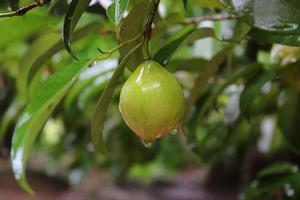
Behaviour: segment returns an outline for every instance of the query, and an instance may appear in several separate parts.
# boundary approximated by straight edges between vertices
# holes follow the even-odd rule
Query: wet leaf
[[[140,43],[133,48],[123,59],[119,65],[116,69],[107,85],[106,86],[97,104],[95,112],[91,122],[92,136],[92,140],[95,150],[100,153],[106,154],[107,150],[104,143],[104,139],[102,134],[102,130],[103,130],[106,113],[107,110],[112,96],[116,86],[118,85],[119,81],[120,78],[124,70],[129,57],[131,56],[131,54],[138,50],[138,49],[141,45],[141,43]]]
[[[123,16],[128,4],[128,0],[114,0],[113,3],[111,3],[107,9],[107,15],[110,20],[115,24],[118,25],[120,22]]]
[[[65,46],[66,50],[68,51],[70,55],[77,59],[73,53],[71,48],[71,44],[72,34],[80,18],[88,5],[90,4],[91,0],[72,0],[69,7],[66,15],[64,19],[63,32],[63,39]]]
[[[239,16],[246,22],[251,25],[262,30],[270,32],[274,32],[282,34],[300,34],[300,1],[292,0],[270,0],[266,1],[248,0],[238,0],[240,1],[232,0],[221,0],[226,6],[230,12]]]
[[[123,20],[120,27],[120,37],[121,43],[129,40],[143,33],[145,28],[146,21],[148,17],[151,3],[152,2],[148,0],[144,0],[143,2],[135,6]],[[143,58],[143,54],[142,47],[140,47],[140,48],[129,56],[126,65],[126,67],[132,71],[144,60]],[[135,41],[137,42],[133,42],[120,49],[121,59],[123,59],[133,47],[134,47],[141,41],[139,40]]]
[[[13,135],[11,152],[11,156],[12,166],[15,177],[22,188],[29,193],[34,193],[30,187],[27,182],[25,173],[26,167],[26,163],[28,159],[30,152],[32,146],[39,132],[50,115],[54,109],[61,100],[65,95],[75,81],[81,70],[88,65],[88,61],[81,61],[70,65],[63,68],[45,81],[34,97],[33,97],[24,110],[19,118]]]

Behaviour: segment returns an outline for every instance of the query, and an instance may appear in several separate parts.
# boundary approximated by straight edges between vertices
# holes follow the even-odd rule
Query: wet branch
[[[217,15],[219,16],[212,16],[198,17],[188,18],[184,20],[184,23],[189,24],[198,24],[204,21],[217,21],[226,20],[237,19],[238,17],[239,16],[225,15],[219,15],[221,16]]]
[[[52,0],[34,0],[36,1],[32,3],[23,7],[19,8],[18,10],[9,12],[1,13],[0,12],[0,17],[6,17],[21,16],[25,15],[27,12],[37,7],[42,6],[43,6],[51,1]]]

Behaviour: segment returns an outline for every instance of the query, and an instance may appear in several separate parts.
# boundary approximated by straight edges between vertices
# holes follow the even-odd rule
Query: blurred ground
[[[144,185],[133,182],[127,182],[117,186],[111,181],[107,173],[92,168],[85,177],[81,184],[73,188],[69,188],[62,180],[48,177],[41,174],[30,172],[27,174],[29,181],[36,193],[35,197],[30,197],[20,189],[14,179],[11,171],[7,163],[0,162],[0,200],[29,200],[33,199],[38,200],[117,200],[159,200],[157,199],[169,200],[236,200],[237,192],[236,190],[225,185],[222,187],[216,187],[208,186],[205,184],[206,170],[187,170],[180,173],[171,179],[157,181],[148,185]]]

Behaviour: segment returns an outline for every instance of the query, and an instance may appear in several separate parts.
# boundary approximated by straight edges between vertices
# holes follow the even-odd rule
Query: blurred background
[[[236,40],[236,36],[251,30],[249,26],[235,19],[223,20],[207,20],[196,22],[199,28],[205,27],[215,32],[213,37],[182,44],[176,51],[166,69],[173,73],[184,89],[184,94],[188,97],[195,81],[210,60],[224,47],[224,43],[235,44],[215,74],[210,77],[200,96],[183,122],[177,135],[169,135],[155,142],[151,148],[145,148],[137,136],[126,126],[118,110],[119,95],[122,85],[131,72],[127,70],[116,90],[109,106],[103,133],[109,152],[108,156],[95,153],[91,140],[90,129],[90,122],[98,100],[118,64],[120,55],[116,53],[106,60],[96,62],[80,74],[78,79],[44,125],[35,142],[27,166],[27,178],[36,194],[34,199],[48,199],[75,200],[79,199],[144,200],[160,199],[185,200],[201,199],[208,200],[225,200],[246,199],[251,200],[300,199],[300,181],[298,147],[299,92],[300,87],[298,62],[300,58],[300,48],[262,42],[253,36],[246,35]],[[18,186],[11,169],[10,153],[11,141],[17,120],[27,103],[36,93],[41,85],[48,77],[75,60],[65,50],[61,37],[64,15],[68,7],[68,1],[57,0],[46,6],[34,9],[22,17],[0,18],[0,191],[0,199],[33,199]],[[194,17],[229,15],[218,1],[203,1],[191,0],[184,6],[185,1],[169,0],[162,0],[159,7],[159,14],[156,20],[150,47],[152,55],[169,42],[180,37]],[[78,23],[72,39],[72,48],[78,58],[92,58],[99,54],[97,48],[108,50],[117,46],[117,41],[114,24],[107,19],[105,10],[111,1],[100,0],[92,2]],[[10,9],[7,1],[0,1],[1,11],[6,11]],[[141,1],[135,0],[129,3],[127,13]],[[33,2],[29,0],[20,0],[21,7]],[[24,81],[29,83],[25,92]]]

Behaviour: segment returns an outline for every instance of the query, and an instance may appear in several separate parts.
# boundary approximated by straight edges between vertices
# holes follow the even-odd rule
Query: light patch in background
[[[262,87],[261,90],[263,94],[267,94],[271,92],[272,86],[272,85],[271,81],[266,82]]]
[[[229,95],[229,99],[225,107],[224,112],[224,123],[227,124],[233,124],[238,118],[240,114],[240,103],[239,105],[240,99],[240,95],[243,90],[243,86],[242,85],[238,85],[234,84],[226,88],[227,89],[223,92],[228,95]]]
[[[207,59],[211,59],[214,53],[213,42],[214,42],[212,38],[204,38],[204,39],[196,41],[194,44],[193,53],[194,56],[198,57],[202,57]],[[209,21],[205,21],[201,23],[200,22],[200,27],[205,27],[212,28],[213,26],[213,22]],[[204,50],[205,48],[205,52]]]
[[[56,119],[50,118],[46,123],[44,129],[43,135],[42,136],[43,142],[44,142],[48,145],[54,145],[58,143],[60,141],[62,136],[65,131],[65,128],[62,119],[58,118]]]
[[[90,3],[92,4],[93,2],[97,2],[98,1],[103,8],[107,9],[107,8],[112,2],[112,0],[94,0]]]
[[[79,77],[80,80],[88,79],[95,76],[113,69],[118,65],[118,60],[116,59],[106,59],[108,60],[99,61],[95,62],[92,67],[89,68],[82,72]]]
[[[267,153],[270,149],[272,144],[272,141],[275,130],[275,119],[272,117],[266,117],[261,121],[260,128],[261,135],[260,137],[257,144],[258,150],[263,153]]]
[[[159,5],[158,10],[160,16],[164,18],[166,17],[167,13],[166,7],[164,3],[165,2],[161,2]]]

